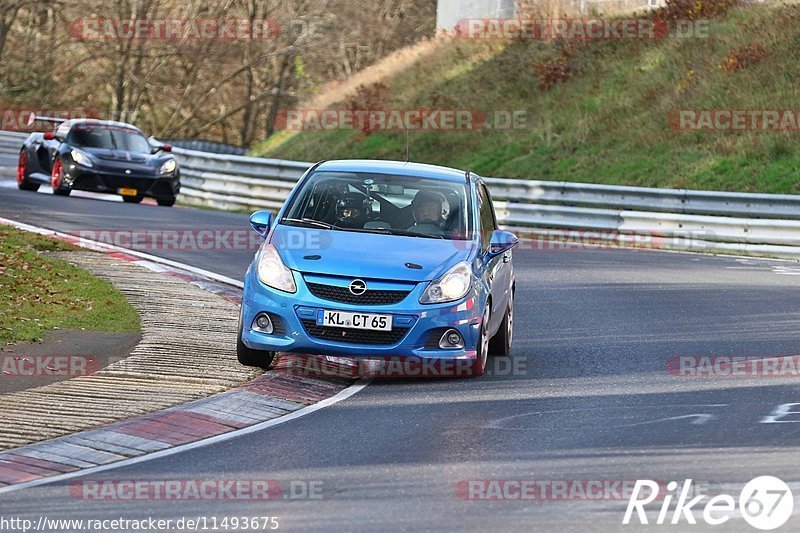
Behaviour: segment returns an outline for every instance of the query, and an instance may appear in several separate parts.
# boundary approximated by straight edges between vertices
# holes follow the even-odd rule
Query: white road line
[[[122,197],[112,194],[93,193],[88,191],[83,191],[73,190],[71,194],[72,196],[77,197],[88,198],[116,202],[123,202]],[[0,182],[0,188],[17,189],[17,184],[15,180],[7,179],[2,179]],[[42,184],[37,193],[52,195],[52,187]]]
[[[133,458],[63,474],[39,479],[15,485],[0,488],[0,494],[8,493],[94,474],[101,472],[125,467],[173,455],[187,451],[226,441],[263,430],[305,416],[346,399],[359,392],[370,383],[371,378],[364,378],[333,396],[322,401],[278,418],[266,421],[252,426],[213,437]]]
[[[629,427],[633,427],[677,420],[691,419],[690,425],[702,425],[709,421],[714,420],[717,416],[706,413],[697,413],[695,414],[690,414],[664,418],[648,421],[634,423],[621,425],[611,426],[616,428]]]
[[[89,191],[73,190],[70,196],[75,197],[92,199],[113,202],[123,202],[122,197],[113,193],[97,193]],[[17,183],[15,179],[0,179],[0,188],[17,189]],[[52,188],[48,185],[41,184],[40,188],[37,192],[40,194],[52,195]],[[149,198],[145,198],[142,203],[149,205],[157,205],[155,201]],[[16,167],[12,168],[15,172]],[[3,167],[0,167],[1,172]]]
[[[196,274],[213,280],[243,289],[243,282],[203,269],[138,251],[79,237],[54,230],[39,227],[0,217],[0,224],[10,225],[23,230],[44,235],[54,235],[67,238],[79,246],[97,251],[126,254]]]
[[[363,378],[331,397],[286,415],[245,428],[191,443],[129,459],[65,474],[43,478],[20,484],[0,488],[0,494],[16,491],[119,468],[153,460],[232,439],[269,428],[305,416],[346,399],[359,392],[371,382],[372,378]],[[85,239],[80,239],[78,245],[91,249],[128,254],[190,272],[243,289],[243,283],[231,278],[185,264],[132,250]],[[57,235],[74,239],[74,236],[0,217],[0,224],[10,225],[24,230],[44,235]]]

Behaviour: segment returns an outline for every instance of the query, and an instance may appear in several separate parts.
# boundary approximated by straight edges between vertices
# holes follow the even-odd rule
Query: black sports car
[[[55,132],[33,133],[26,139],[20,152],[17,177],[19,189],[36,191],[43,184],[49,184],[56,195],[68,196],[73,189],[105,193],[120,194],[125,202],[139,203],[145,196],[154,198],[160,206],[173,206],[180,188],[180,178],[177,162],[170,153],[171,146],[152,147],[139,129],[126,123],[93,119],[80,119],[66,120],[43,117],[31,117],[31,123],[34,119],[58,123]]]

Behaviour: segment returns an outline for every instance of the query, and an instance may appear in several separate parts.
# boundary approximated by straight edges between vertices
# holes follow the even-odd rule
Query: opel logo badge
[[[362,295],[366,292],[367,288],[366,284],[363,280],[359,279],[355,279],[350,283],[349,287],[349,291],[354,295],[358,296]]]

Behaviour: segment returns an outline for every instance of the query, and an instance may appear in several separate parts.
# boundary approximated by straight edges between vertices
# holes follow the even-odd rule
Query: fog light
[[[272,322],[270,318],[267,314],[262,313],[262,314],[257,315],[253,323],[253,329],[260,332],[264,333],[269,334],[273,333],[273,326]]]
[[[464,343],[463,339],[457,330],[453,329],[448,329],[442,336],[439,342],[439,348],[444,349],[460,349],[464,347]]]

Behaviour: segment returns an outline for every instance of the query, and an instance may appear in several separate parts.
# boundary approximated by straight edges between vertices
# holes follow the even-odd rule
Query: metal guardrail
[[[663,248],[720,253],[731,253],[800,259],[800,196],[668,189],[494,178],[484,178],[492,191],[499,220],[502,225],[537,236],[546,235],[553,238],[575,238],[570,232],[589,232],[607,240],[611,236],[642,235],[657,239]],[[181,167],[182,185],[180,201],[228,210],[278,209],[303,173],[312,163],[208,153],[174,147],[173,152]],[[0,155],[16,142],[15,154],[24,135],[0,133]],[[612,237],[621,242],[626,239]]]
[[[500,224],[520,231],[542,236],[544,228],[550,238],[573,238],[568,231],[602,232],[601,241],[611,234],[648,236],[658,241],[660,246],[672,249],[794,258],[800,258],[800,196],[665,189],[494,178],[484,178],[492,191]],[[278,209],[299,178],[312,163],[248,157],[224,156],[174,148],[173,152],[181,163],[184,200],[224,209]]]
[[[12,157],[16,158],[18,155],[23,142],[28,135],[27,133],[14,132],[0,131],[0,156]]]
[[[186,149],[211,153],[221,154],[238,155],[243,156],[247,154],[247,149],[238,146],[210,141],[202,140],[168,139],[160,139],[162,143]]]

